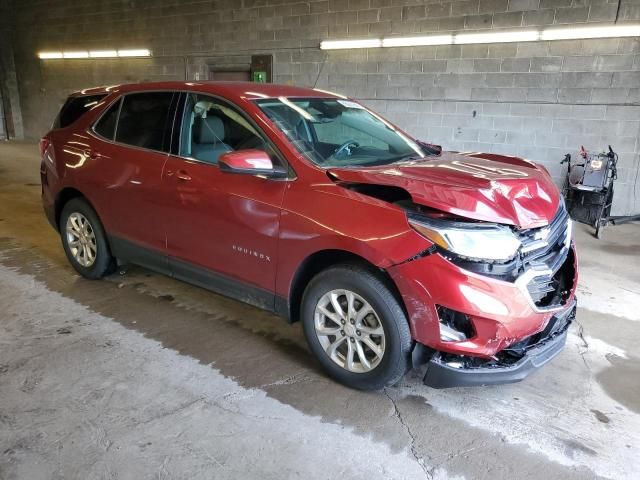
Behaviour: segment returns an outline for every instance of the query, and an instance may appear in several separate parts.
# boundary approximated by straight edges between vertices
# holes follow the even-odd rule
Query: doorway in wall
[[[259,55],[252,55],[247,59],[247,63],[240,62],[232,64],[209,64],[208,71],[208,79],[215,81],[251,81],[261,83],[272,83],[273,61],[273,54],[261,54]]]
[[[209,73],[209,80],[218,81],[251,81],[250,71],[248,68],[245,70],[238,69],[232,70],[221,70],[213,68],[210,68]]]

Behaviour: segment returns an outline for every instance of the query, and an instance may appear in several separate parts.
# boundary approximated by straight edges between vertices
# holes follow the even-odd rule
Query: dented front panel
[[[576,276],[570,294],[564,304],[553,310],[541,311],[535,308],[526,290],[516,283],[489,277],[464,270],[445,259],[442,255],[436,253],[392,267],[388,271],[399,289],[408,312],[414,339],[436,350],[459,354],[489,357],[513,343],[542,330],[553,315],[565,309],[573,301],[577,280]],[[441,342],[438,316],[435,309],[438,305],[467,314],[473,323],[476,333],[473,338],[459,342]],[[571,267],[576,268],[577,262]]]
[[[333,168],[329,171],[339,180],[347,182],[356,182],[396,186],[404,189],[410,194],[414,202],[466,218],[513,225],[519,228],[532,228],[548,224],[554,216],[559,202],[559,192],[547,172],[530,162],[512,157],[478,154],[463,155],[444,151],[441,156],[400,164],[375,167],[341,169]]]

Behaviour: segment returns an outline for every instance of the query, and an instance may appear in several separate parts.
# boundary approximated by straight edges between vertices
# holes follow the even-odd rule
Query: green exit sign
[[[253,71],[253,79],[252,77],[253,82],[262,83],[266,83],[267,81],[267,72],[263,71]]]

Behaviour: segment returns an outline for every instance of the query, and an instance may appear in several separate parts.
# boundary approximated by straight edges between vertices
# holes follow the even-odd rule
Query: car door
[[[266,150],[275,162],[282,162],[261,131],[244,113],[224,100],[207,95],[187,93],[184,100],[178,155],[169,155],[163,173],[164,192],[168,203],[165,213],[167,228],[167,245],[170,267],[174,276],[194,282],[241,300],[266,308],[273,308],[278,232],[283,195],[287,184],[287,179],[279,180],[221,172],[217,159],[226,152],[256,148]]]
[[[92,175],[100,183],[100,187],[91,192],[99,205],[104,206],[100,210],[115,255],[149,267],[166,269],[166,238],[163,208],[158,198],[162,180],[162,170],[167,159],[178,93],[163,91],[155,92],[132,93],[122,96],[98,121],[92,130],[96,137],[91,154],[103,167]]]

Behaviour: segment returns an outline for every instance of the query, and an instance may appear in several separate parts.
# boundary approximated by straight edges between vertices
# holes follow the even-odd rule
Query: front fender
[[[349,252],[362,258],[371,264],[384,269],[402,262],[432,245],[409,226],[405,212],[394,205],[365,197],[332,184],[328,184],[322,189],[306,188],[293,186],[286,194],[280,224],[278,256],[279,267],[276,282],[276,294],[287,297],[295,273],[304,260],[315,253],[325,250],[335,250]]]

